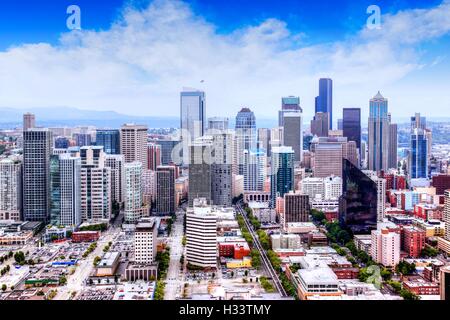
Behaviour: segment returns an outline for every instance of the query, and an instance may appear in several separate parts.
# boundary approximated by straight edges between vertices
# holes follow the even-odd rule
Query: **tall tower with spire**
[[[389,168],[389,146],[390,124],[388,110],[388,100],[382,96],[379,91],[370,101],[370,112],[368,124],[368,151],[369,155],[368,164],[369,170],[377,171],[386,170]]]

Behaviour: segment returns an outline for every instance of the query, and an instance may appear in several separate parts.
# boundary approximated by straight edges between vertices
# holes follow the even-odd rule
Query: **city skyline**
[[[368,117],[368,98],[379,90],[390,99],[393,120],[404,115],[410,108],[420,110],[426,105],[429,117],[440,116],[439,111],[448,107],[449,94],[445,87],[448,77],[449,64],[443,46],[448,43],[450,1],[434,2],[427,5],[412,1],[402,5],[380,4],[382,16],[380,30],[371,30],[366,27],[367,6],[345,3],[333,5],[324,3],[322,8],[290,1],[285,8],[300,16],[294,20],[268,4],[264,14],[258,15],[246,5],[237,19],[240,23],[228,25],[213,13],[222,6],[213,2],[206,11],[203,1],[192,3],[177,1],[158,0],[138,5],[126,4],[116,0],[109,5],[89,5],[81,0],[82,31],[68,31],[53,25],[37,30],[29,36],[24,35],[31,26],[25,23],[15,30],[10,25],[7,29],[14,40],[7,38],[0,45],[0,65],[4,73],[0,79],[1,107],[25,108],[66,106],[89,110],[111,110],[132,115],[153,116],[178,116],[178,94],[183,85],[195,87],[207,93],[208,117],[221,115],[231,117],[243,106],[251,108],[257,117],[275,117],[279,108],[279,96],[298,95],[306,118],[314,116],[314,102],[318,90],[317,79],[324,77],[333,79],[334,114],[340,114],[343,107],[361,108],[363,119]],[[60,17],[62,27],[67,17],[61,5],[51,6],[44,1],[41,8],[37,8],[36,17],[40,17],[43,10]],[[328,28],[304,18],[304,11],[311,11],[313,16],[329,15]],[[92,11],[100,14],[99,23],[92,24]],[[329,38],[331,26],[338,26],[332,42]],[[338,15],[349,12],[351,16],[345,16],[346,23],[340,22]],[[129,36],[132,31],[138,31],[139,37],[133,38]],[[18,9],[13,5],[9,5],[14,15]],[[171,35],[167,38],[161,37],[162,32]],[[434,29],[426,28],[432,22]],[[99,74],[98,69],[109,70]],[[284,76],[268,77],[263,74]]]

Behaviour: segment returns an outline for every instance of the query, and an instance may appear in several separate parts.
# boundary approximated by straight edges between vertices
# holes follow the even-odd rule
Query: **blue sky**
[[[4,0],[0,12],[0,107],[30,107],[65,106],[151,115],[162,112],[158,106],[163,105],[167,115],[178,115],[177,94],[182,86],[198,87],[207,91],[208,115],[234,115],[242,105],[250,106],[258,116],[275,117],[281,95],[299,95],[307,115],[311,116],[318,76],[332,76],[335,82],[335,105],[337,109],[349,106],[367,108],[368,100],[380,89],[390,100],[393,117],[405,117],[410,110],[428,112],[430,116],[439,116],[442,110],[450,110],[450,95],[445,84],[450,82],[448,55],[450,44],[449,29],[450,3],[446,0],[382,0],[335,1],[331,0],[243,0],[195,0],[191,1],[97,0]],[[83,32],[69,32],[66,27],[66,7],[73,3],[81,7]],[[379,5],[382,15],[382,30],[371,32],[365,29],[366,9],[371,4]]]
[[[229,33],[236,29],[261,22],[269,18],[276,18],[286,22],[290,30],[308,33],[307,43],[314,43],[326,41],[334,41],[357,32],[366,21],[367,16],[363,14],[368,6],[372,4],[378,5],[383,9],[382,13],[393,13],[410,8],[431,8],[442,1],[436,0],[419,1],[415,0],[385,0],[381,1],[369,0],[284,0],[280,1],[266,0],[194,0],[189,2],[194,12],[202,16],[208,21],[214,23],[220,33]],[[150,0],[51,0],[4,0],[0,12],[0,28],[2,36],[0,40],[0,46],[4,49],[12,45],[31,42],[43,42],[57,43],[60,34],[67,31],[65,22],[67,17],[66,9],[69,5],[76,4],[81,8],[83,29],[102,30],[107,29],[121,14],[121,9],[128,4],[142,9]]]

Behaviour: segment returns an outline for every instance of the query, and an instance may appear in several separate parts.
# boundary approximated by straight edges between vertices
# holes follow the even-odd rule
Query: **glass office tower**
[[[377,183],[346,159],[343,159],[343,194],[340,199],[339,204],[339,220],[342,227],[350,230],[355,234],[368,234],[377,227]]]
[[[103,146],[104,148],[104,152],[108,154],[115,155],[116,155],[120,154],[120,131],[117,129],[108,129],[104,130],[97,130],[96,135],[96,145],[99,146]]]

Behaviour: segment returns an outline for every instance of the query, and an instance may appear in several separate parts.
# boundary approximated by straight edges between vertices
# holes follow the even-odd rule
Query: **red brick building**
[[[80,231],[78,232],[74,232],[72,235],[72,242],[78,243],[83,242],[92,242],[97,241],[100,237],[100,232],[98,231]]]
[[[219,256],[222,257],[237,259],[239,260],[244,258],[245,257],[250,255],[250,249],[247,243],[243,242],[233,243],[222,242],[224,243],[219,243]]]
[[[419,229],[414,227],[404,227],[402,231],[402,250],[406,252],[408,256],[415,258],[419,257],[422,250],[425,246],[426,235],[425,231]]]
[[[403,282],[403,287],[408,290],[416,294],[417,295],[439,295],[440,291],[439,284],[437,283],[428,282],[424,281],[407,281]]]
[[[432,186],[436,188],[436,194],[439,195],[444,195],[445,190],[450,189],[450,175],[447,175],[443,174],[441,175],[433,176],[432,179]]]

